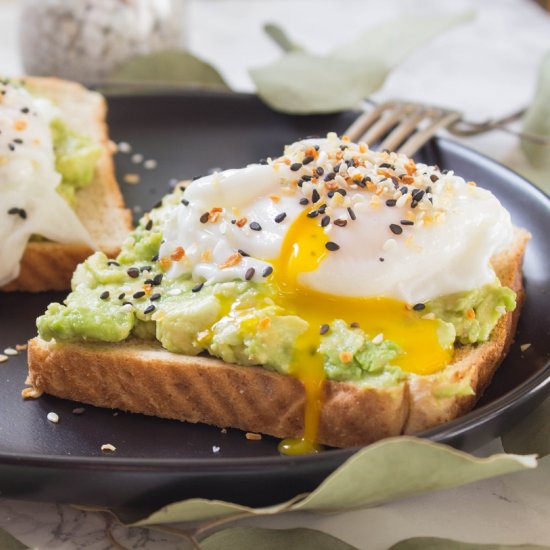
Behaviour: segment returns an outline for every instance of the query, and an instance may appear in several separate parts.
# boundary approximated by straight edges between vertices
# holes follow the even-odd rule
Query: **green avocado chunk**
[[[516,293],[508,287],[503,287],[498,280],[474,290],[444,296],[427,303],[425,311],[434,314],[436,318],[452,324],[455,328],[458,341],[462,344],[473,344],[487,341],[499,318],[507,312],[515,310],[516,304]]]
[[[75,191],[91,183],[97,161],[101,154],[101,148],[88,137],[79,134],[70,130],[66,124],[60,119],[54,119],[50,124],[56,161],[56,168],[63,178],[57,190],[70,204],[74,203]]]
[[[130,337],[157,341],[170,352],[194,355],[206,352],[227,362],[247,366],[258,365],[280,373],[291,374],[291,366],[297,339],[308,330],[308,323],[298,315],[291,314],[276,304],[273,286],[266,283],[236,281],[207,284],[194,292],[197,283],[187,276],[171,279],[165,275],[158,258],[162,237],[160,226],[167,207],[180,202],[183,191],[179,189],[164,199],[162,205],[145,215],[124,245],[116,261],[110,260],[101,252],[95,253],[77,267],[72,282],[72,292],[63,304],[51,304],[37,322],[39,334],[45,340],[118,342]],[[320,337],[319,351],[324,357],[326,379],[350,382],[367,387],[385,387],[395,385],[408,376],[399,366],[400,347],[390,340],[372,341],[373,335],[367,335],[358,327],[350,326],[342,320],[333,320],[328,331]],[[500,316],[515,308],[515,293],[497,281],[474,290],[442,297],[427,303],[418,316],[429,315],[440,320],[438,335],[443,348],[457,342],[466,344],[486,341]],[[440,389],[441,396],[461,395],[470,390],[466,387],[448,384]]]

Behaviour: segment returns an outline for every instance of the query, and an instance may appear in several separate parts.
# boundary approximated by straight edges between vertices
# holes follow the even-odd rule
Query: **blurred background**
[[[550,51],[550,17],[548,0],[388,0],[170,0],[0,0],[0,74],[11,76],[25,73],[58,74],[91,83],[114,76],[111,70],[133,56],[161,49],[184,48],[212,67],[232,90],[252,92],[257,88],[249,72],[251,68],[267,66],[281,57],[281,49],[264,30],[265,23],[275,23],[293,41],[320,56],[386,23],[387,43],[399,43],[401,36],[400,25],[392,37],[391,22],[411,18],[411,25],[418,25],[418,19],[469,14],[472,19],[455,24],[414,48],[394,66],[383,83],[371,96],[376,101],[399,98],[434,104],[461,111],[468,120],[477,121],[503,117],[531,105],[535,96],[539,71],[545,53]],[[467,144],[513,167],[548,190],[550,185],[546,176],[548,148],[531,163],[520,150],[518,138],[501,130],[464,139]],[[512,131],[522,129],[522,121],[518,120],[509,126]],[[165,78],[158,73],[153,79],[161,87]],[[325,82],[340,78],[334,74],[326,74]],[[203,84],[217,80],[217,76],[208,75]],[[136,70],[141,79],[148,68]],[[550,118],[548,114],[547,129],[550,135]],[[123,73],[125,81],[132,70]],[[188,85],[183,77],[178,83]]]

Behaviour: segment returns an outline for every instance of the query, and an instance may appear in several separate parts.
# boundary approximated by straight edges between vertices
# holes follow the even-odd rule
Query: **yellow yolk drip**
[[[283,454],[300,454],[316,452],[319,448],[316,442],[322,403],[322,391],[324,379],[323,356],[317,351],[321,341],[320,326],[341,318],[348,323],[358,322],[363,331],[372,338],[380,334],[399,345],[403,350],[394,363],[409,373],[429,374],[444,368],[452,359],[452,347],[443,349],[437,336],[438,320],[423,319],[406,304],[390,298],[380,297],[343,297],[315,291],[301,285],[299,279],[301,273],[314,271],[328,254],[338,254],[338,250],[330,252],[325,246],[329,239],[316,218],[307,218],[307,212],[303,212],[290,227],[285,237],[279,257],[271,262],[274,268],[272,279],[278,291],[275,301],[288,312],[299,316],[308,322],[310,328],[297,340],[290,371],[304,384],[306,399],[304,431],[301,439],[288,439],[281,442],[279,449]]]

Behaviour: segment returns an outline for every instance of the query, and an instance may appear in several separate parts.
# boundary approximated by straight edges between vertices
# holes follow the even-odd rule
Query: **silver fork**
[[[383,103],[360,115],[350,126],[345,133],[353,141],[363,141],[370,145],[380,142],[379,149],[385,149],[411,156],[441,129],[448,127],[462,118],[461,112],[409,102],[393,101]]]
[[[508,128],[507,125],[525,115],[526,109],[522,109],[498,119],[491,119],[481,122],[475,122],[464,120],[460,112],[439,107],[401,101],[391,101],[375,106],[362,114],[349,126],[345,133],[353,141],[363,141],[370,145],[380,142],[379,149],[385,149],[402,153],[410,157],[441,129],[445,128],[452,134],[456,136],[471,136],[494,130],[504,131],[531,142],[550,147],[550,138],[543,136]]]

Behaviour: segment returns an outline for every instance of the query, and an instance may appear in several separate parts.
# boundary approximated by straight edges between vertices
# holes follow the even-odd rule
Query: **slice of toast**
[[[131,229],[131,212],[125,208],[122,196],[115,178],[112,147],[110,146],[106,121],[106,102],[100,94],[90,91],[78,84],[52,78],[25,77],[23,80],[36,95],[50,99],[60,108],[62,118],[69,128],[77,133],[88,136],[102,147],[102,154],[97,164],[93,179],[89,186],[77,191],[75,209],[78,216],[86,228],[97,247],[109,256],[117,256],[122,243]],[[76,265],[88,257],[93,251],[85,244],[64,244],[47,241],[29,241],[22,259],[19,276],[0,289],[4,291],[18,291],[37,292],[49,290],[65,290],[70,288],[70,281]]]
[[[130,341],[118,344],[46,342],[38,337],[30,341],[28,350],[29,374],[27,382],[42,391],[60,397],[100,406],[191,422],[199,422],[284,437],[299,437],[303,432],[305,393],[301,382],[290,376],[274,373],[260,367],[248,367],[228,364],[210,357],[190,357],[167,352],[157,343]],[[525,230],[518,230],[512,247],[494,259],[494,267],[503,285],[510,287],[518,293],[517,308],[500,319],[487,343],[457,348],[454,362],[443,371],[443,379],[449,383],[469,383],[474,392],[471,396],[436,397],[442,374],[411,377],[409,381],[387,388],[364,389],[352,383],[328,381],[324,383],[323,402],[317,442],[336,447],[346,447],[364,445],[388,436],[414,433],[450,420],[472,409],[488,384],[510,346],[523,302],[521,270],[523,254],[530,236]]]

